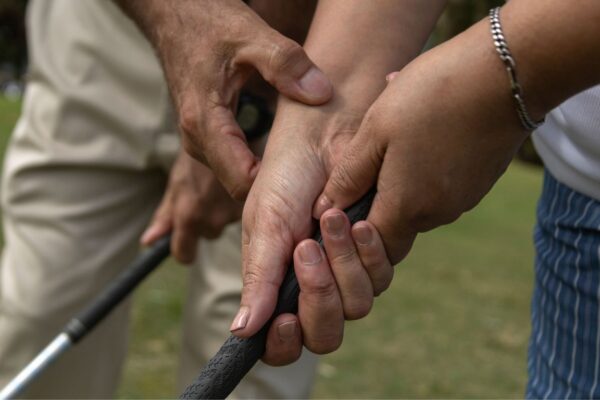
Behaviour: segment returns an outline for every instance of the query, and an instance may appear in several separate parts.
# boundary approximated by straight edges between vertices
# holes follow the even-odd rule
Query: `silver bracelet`
[[[536,129],[545,122],[545,118],[539,121],[534,121],[530,116],[526,108],[523,98],[523,91],[517,79],[516,65],[503,34],[499,16],[500,6],[490,10],[489,18],[492,36],[496,50],[499,54],[507,70],[511,86],[512,95],[515,100],[519,119],[523,127],[528,131],[532,131]]]

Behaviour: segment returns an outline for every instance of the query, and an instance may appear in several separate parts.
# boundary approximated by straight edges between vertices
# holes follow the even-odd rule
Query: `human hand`
[[[313,228],[311,213],[312,204],[325,183],[326,177],[346,144],[355,132],[367,107],[343,110],[344,102],[333,101],[318,108],[308,107],[282,98],[279,105],[264,156],[260,172],[249,194],[244,209],[242,229],[242,255],[244,287],[242,295],[242,308],[232,327],[232,331],[241,336],[249,336],[258,330],[271,315],[277,298],[278,289],[296,244],[311,235]]]
[[[198,238],[203,237],[211,239],[218,237],[226,225],[239,219],[242,213],[242,204],[232,199],[208,167],[194,159],[185,152],[181,151],[170,173],[168,184],[161,203],[155,212],[152,221],[142,236],[141,243],[147,246],[166,234],[172,231],[171,252],[176,259],[185,264],[191,263],[195,260]]]
[[[314,217],[319,218],[329,207],[343,208],[353,203],[370,188],[376,186],[377,192],[368,219],[381,235],[391,266],[401,260],[408,252],[417,234],[451,222],[476,205],[503,173],[527,134],[521,127],[510,94],[506,73],[490,41],[478,40],[479,45],[465,46],[458,39],[445,44],[419,57],[401,71],[393,74],[390,84],[367,113],[359,131],[348,147],[342,161],[335,167],[314,208]],[[478,24],[467,34],[488,38],[489,34],[486,24]]]
[[[365,287],[377,290],[369,265],[389,266],[382,282],[389,282],[391,265],[406,255],[418,233],[452,221],[477,204],[506,168],[516,150],[527,136],[519,123],[505,70],[490,41],[481,40],[489,36],[489,25],[484,21],[443,45],[427,53],[397,74],[388,88],[371,108],[340,163],[333,170],[323,194],[315,204],[314,212],[326,232],[332,206],[343,208],[353,203],[374,185],[378,192],[368,219],[353,226],[354,251],[347,232],[349,228],[346,220],[345,250],[337,254],[325,240],[330,270],[322,250],[317,247],[311,251],[306,247],[314,242],[302,241],[294,253],[295,267],[301,290],[298,318],[288,314],[277,317],[269,330],[265,360],[277,364],[288,363],[300,354],[302,342],[328,352],[341,342],[344,314],[344,292],[351,293],[350,299],[363,299],[359,302],[367,312],[372,299],[362,291]],[[552,24],[539,16],[548,14],[546,1],[531,2],[511,2],[506,8],[509,41],[514,44],[513,51],[522,68],[520,76],[531,115],[535,120],[570,95],[596,82],[597,64],[587,62],[585,49],[593,48],[592,41],[598,25],[593,23],[595,15],[587,10],[576,12],[587,28],[573,36],[563,12],[574,8],[555,3],[563,9],[552,14]],[[234,333],[245,336],[250,325],[256,330],[255,305],[260,302],[250,297],[265,299],[263,294],[276,295],[280,278],[270,259],[249,257],[246,286],[265,290],[248,290],[246,301],[232,328],[238,328]],[[364,270],[353,281],[336,272],[335,262],[343,259],[356,261],[357,255]],[[373,241],[369,257],[362,252],[354,230],[368,225]],[[273,251],[278,258],[282,240],[275,235],[257,244]],[[556,59],[556,45],[530,46],[551,36],[570,57]],[[284,225],[283,232],[293,231],[295,220],[290,220],[286,227],[284,218],[273,218]],[[524,40],[512,42],[510,36],[513,32]],[[584,46],[572,46],[575,36]],[[520,8],[534,8],[533,12],[522,12]],[[583,70],[588,73],[563,73]],[[358,267],[346,271],[342,272],[361,271]],[[289,215],[289,210],[284,208],[282,215]]]
[[[283,95],[304,103],[313,105],[325,103],[331,97],[332,89],[330,82],[312,62],[299,44],[285,37],[273,29],[245,4],[238,0],[221,0],[217,2],[209,0],[179,1],[175,4],[159,0],[117,0],[123,9],[135,20],[156,48],[178,113],[184,148],[196,158],[206,162],[235,199],[244,199],[258,171],[259,159],[249,150],[244,134],[236,122],[234,112],[238,92],[255,69]]]
[[[282,314],[276,317],[268,332],[265,353],[262,360],[271,365],[283,365],[293,362],[300,356],[303,345],[313,352],[320,354],[332,352],[341,345],[344,331],[344,320],[352,320],[361,318],[367,315],[371,309],[375,297],[387,289],[393,277],[393,268],[388,262],[382,242],[373,226],[368,221],[360,221],[350,228],[350,221],[342,210],[330,209],[322,216],[320,223],[324,249],[314,239],[307,239],[299,243],[294,252],[294,263],[295,273],[300,289],[297,314]]]
[[[245,205],[242,226],[242,255],[244,283],[240,310],[231,327],[234,334],[243,337],[251,336],[266,323],[274,309],[280,284],[297,244],[311,235],[314,224],[310,216],[313,203],[345,146],[356,131],[366,111],[385,86],[384,76],[392,68],[402,66],[420,51],[444,2],[424,3],[420,1],[395,1],[369,2],[344,0],[319,2],[305,47],[332,80],[335,87],[334,97],[327,103],[318,107],[308,107],[282,98],[280,102],[260,171]],[[289,343],[305,343],[310,350],[319,353],[327,352],[338,346],[338,341],[328,329],[319,332],[314,324],[311,329],[302,327],[303,338],[298,337],[299,329],[292,329],[296,336]],[[374,289],[365,285],[366,294],[356,302],[344,292],[332,296],[341,302],[341,320],[359,318],[369,308]],[[296,317],[289,315],[279,317],[271,329],[270,337],[277,339],[276,331],[282,324],[290,334],[290,327],[299,326]],[[284,362],[288,356],[277,357],[278,351],[272,356],[266,356],[265,360],[272,363]],[[285,325],[280,318],[292,318],[296,323]],[[310,291],[310,282],[303,290]]]
[[[323,191],[314,205],[314,217],[319,219],[324,240],[324,251],[311,239],[300,242],[294,252],[295,271],[301,289],[298,316],[287,314],[277,317],[270,328],[264,360],[277,365],[293,362],[299,355],[303,344],[309,349],[321,353],[332,352],[341,344],[345,319],[361,318],[370,311],[374,296],[387,288],[393,276],[392,266],[408,253],[417,233],[451,221],[476,204],[502,172],[526,135],[520,128],[510,98],[501,64],[494,66],[496,54],[484,52],[484,62],[491,61],[484,73],[498,73],[498,79],[485,88],[475,88],[467,83],[475,77],[472,69],[466,71],[459,62],[448,65],[448,49],[441,47],[419,58],[394,75],[392,81],[367,112],[358,131],[345,147],[344,155],[334,166]],[[353,204],[375,185],[378,190],[367,220],[351,226],[340,210]],[[297,327],[292,338],[286,337],[292,326]],[[335,226],[343,227],[337,235],[330,229]],[[264,276],[252,277],[257,281],[265,281]],[[444,61],[447,68],[439,68]],[[276,278],[269,281],[275,286]],[[262,271],[257,266],[252,271]]]

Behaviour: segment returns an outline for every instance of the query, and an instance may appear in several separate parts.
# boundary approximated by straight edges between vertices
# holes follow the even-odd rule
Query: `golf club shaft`
[[[203,369],[195,382],[190,385],[179,398],[185,399],[224,399],[232,392],[245,375],[264,354],[268,329],[275,317],[283,313],[297,313],[298,305],[298,297],[300,290],[295,274],[293,262],[288,268],[280,289],[277,305],[272,317],[258,333],[247,339],[242,339],[232,335],[230,336],[216,354]],[[356,222],[367,218],[376,191],[372,189],[364,197],[345,211],[353,225]],[[313,238],[322,245],[322,238],[321,233],[318,228]]]
[[[151,248],[142,253],[107,287],[77,316],[68,323],[64,331],[67,333],[75,344],[90,331],[127,296],[134,290],[141,281],[161,264],[163,260],[169,256],[170,252],[170,234],[156,241]]]
[[[158,240],[150,249],[142,253],[125,269],[79,314],[69,322],[60,334],[21,371],[0,393],[0,400],[12,399],[22,392],[29,383],[34,379],[64,352],[83,338],[119,304],[126,297],[132,292],[142,280],[160,265],[170,252],[170,234]]]
[[[12,379],[6,387],[4,387],[0,393],[0,400],[5,400],[12,399],[22,392],[25,387],[33,380],[50,364],[63,353],[73,345],[73,343],[69,336],[63,331],[35,357],[16,377]]]

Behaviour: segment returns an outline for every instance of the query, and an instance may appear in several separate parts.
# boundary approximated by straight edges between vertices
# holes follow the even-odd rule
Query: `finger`
[[[381,163],[380,152],[373,143],[373,137],[369,132],[367,120],[363,124],[345,152],[340,162],[334,167],[322,192],[317,199],[313,208],[313,217],[318,220],[326,210],[332,208],[344,209],[356,202],[375,184]]]
[[[142,245],[149,246],[157,240],[167,234],[172,228],[172,199],[171,194],[167,193],[154,214],[151,222],[142,235],[140,241]]]
[[[280,366],[289,364],[296,361],[300,356],[302,352],[302,339],[300,326],[297,316],[292,314],[280,314],[272,323],[267,335],[265,354],[263,356],[262,361],[271,366]]]
[[[243,218],[242,229],[242,276],[243,284],[240,310],[234,319],[230,328],[233,334],[240,337],[249,337],[258,331],[270,318],[275,308],[280,286],[290,260],[293,247],[293,241],[289,233],[289,228],[285,226],[286,221],[277,219],[277,215],[272,215],[268,217],[264,216],[260,229],[256,229]]]
[[[375,228],[383,242],[388,259],[392,266],[401,261],[408,253],[412,246],[418,232],[414,230],[414,224],[410,219],[414,214],[418,215],[418,211],[422,204],[411,201],[409,202],[400,200],[403,196],[399,195],[395,189],[403,186],[398,183],[388,183],[393,181],[396,175],[396,171],[386,158],[383,163],[379,177],[379,182],[389,182],[385,184],[378,183],[378,190],[374,198],[367,220]]]
[[[361,319],[368,314],[373,304],[373,287],[369,276],[362,264],[350,233],[350,222],[343,211],[336,209],[330,209],[325,212],[321,218],[321,230],[327,257],[341,296],[345,318],[349,320]]]
[[[388,259],[382,239],[373,225],[366,221],[360,221],[352,226],[351,233],[362,264],[371,281],[374,295],[377,296],[388,288],[393,278],[394,270]]]
[[[192,115],[184,114],[180,126],[183,133],[183,145],[186,151],[195,158],[207,164],[212,170],[231,196],[237,200],[244,200],[255,178],[259,168],[259,160],[249,148],[244,134],[238,125],[230,108],[218,105],[200,115]],[[198,126],[201,120],[204,126]]]
[[[250,64],[256,68],[265,80],[272,84],[279,92],[293,99],[309,105],[317,105],[325,103],[332,97],[333,91],[332,84],[322,71],[311,61],[301,46],[273,29],[269,28],[264,31],[253,41],[251,45],[241,49],[238,55],[238,62]]]
[[[335,280],[322,248],[313,239],[308,239],[301,242],[296,248],[294,254],[294,261],[295,271],[300,288],[298,315],[301,323],[304,345],[311,351],[318,354],[325,354],[336,350],[342,344],[344,324],[344,315],[342,303]]]
[[[191,264],[195,259],[197,246],[200,234],[201,226],[200,210],[197,209],[198,205],[194,200],[186,197],[179,197],[177,201],[174,214],[173,233],[172,232],[171,249],[172,255],[180,262],[184,264]]]

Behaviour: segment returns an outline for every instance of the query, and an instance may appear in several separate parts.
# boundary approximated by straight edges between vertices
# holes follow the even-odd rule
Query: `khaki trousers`
[[[137,254],[139,236],[147,224],[163,193],[168,173],[179,147],[166,87],[160,68],[151,48],[137,29],[110,1],[90,0],[32,0],[28,12],[28,35],[30,50],[30,73],[21,117],[13,134],[5,159],[1,192],[5,241],[0,268],[0,387],[4,385],[51,340],[71,317],[109,282]],[[184,314],[179,391],[190,382],[229,334],[228,328],[239,304],[241,287],[240,272],[240,225],[232,223],[218,240],[199,242],[199,258],[190,271],[188,293]],[[43,374],[25,395],[29,397],[60,398],[105,398],[114,396],[127,348],[128,320],[130,305],[128,300],[118,308],[92,333]],[[234,393],[233,397],[254,398],[303,398],[309,396],[317,358],[306,351],[300,361],[288,367],[274,368],[258,363]]]

